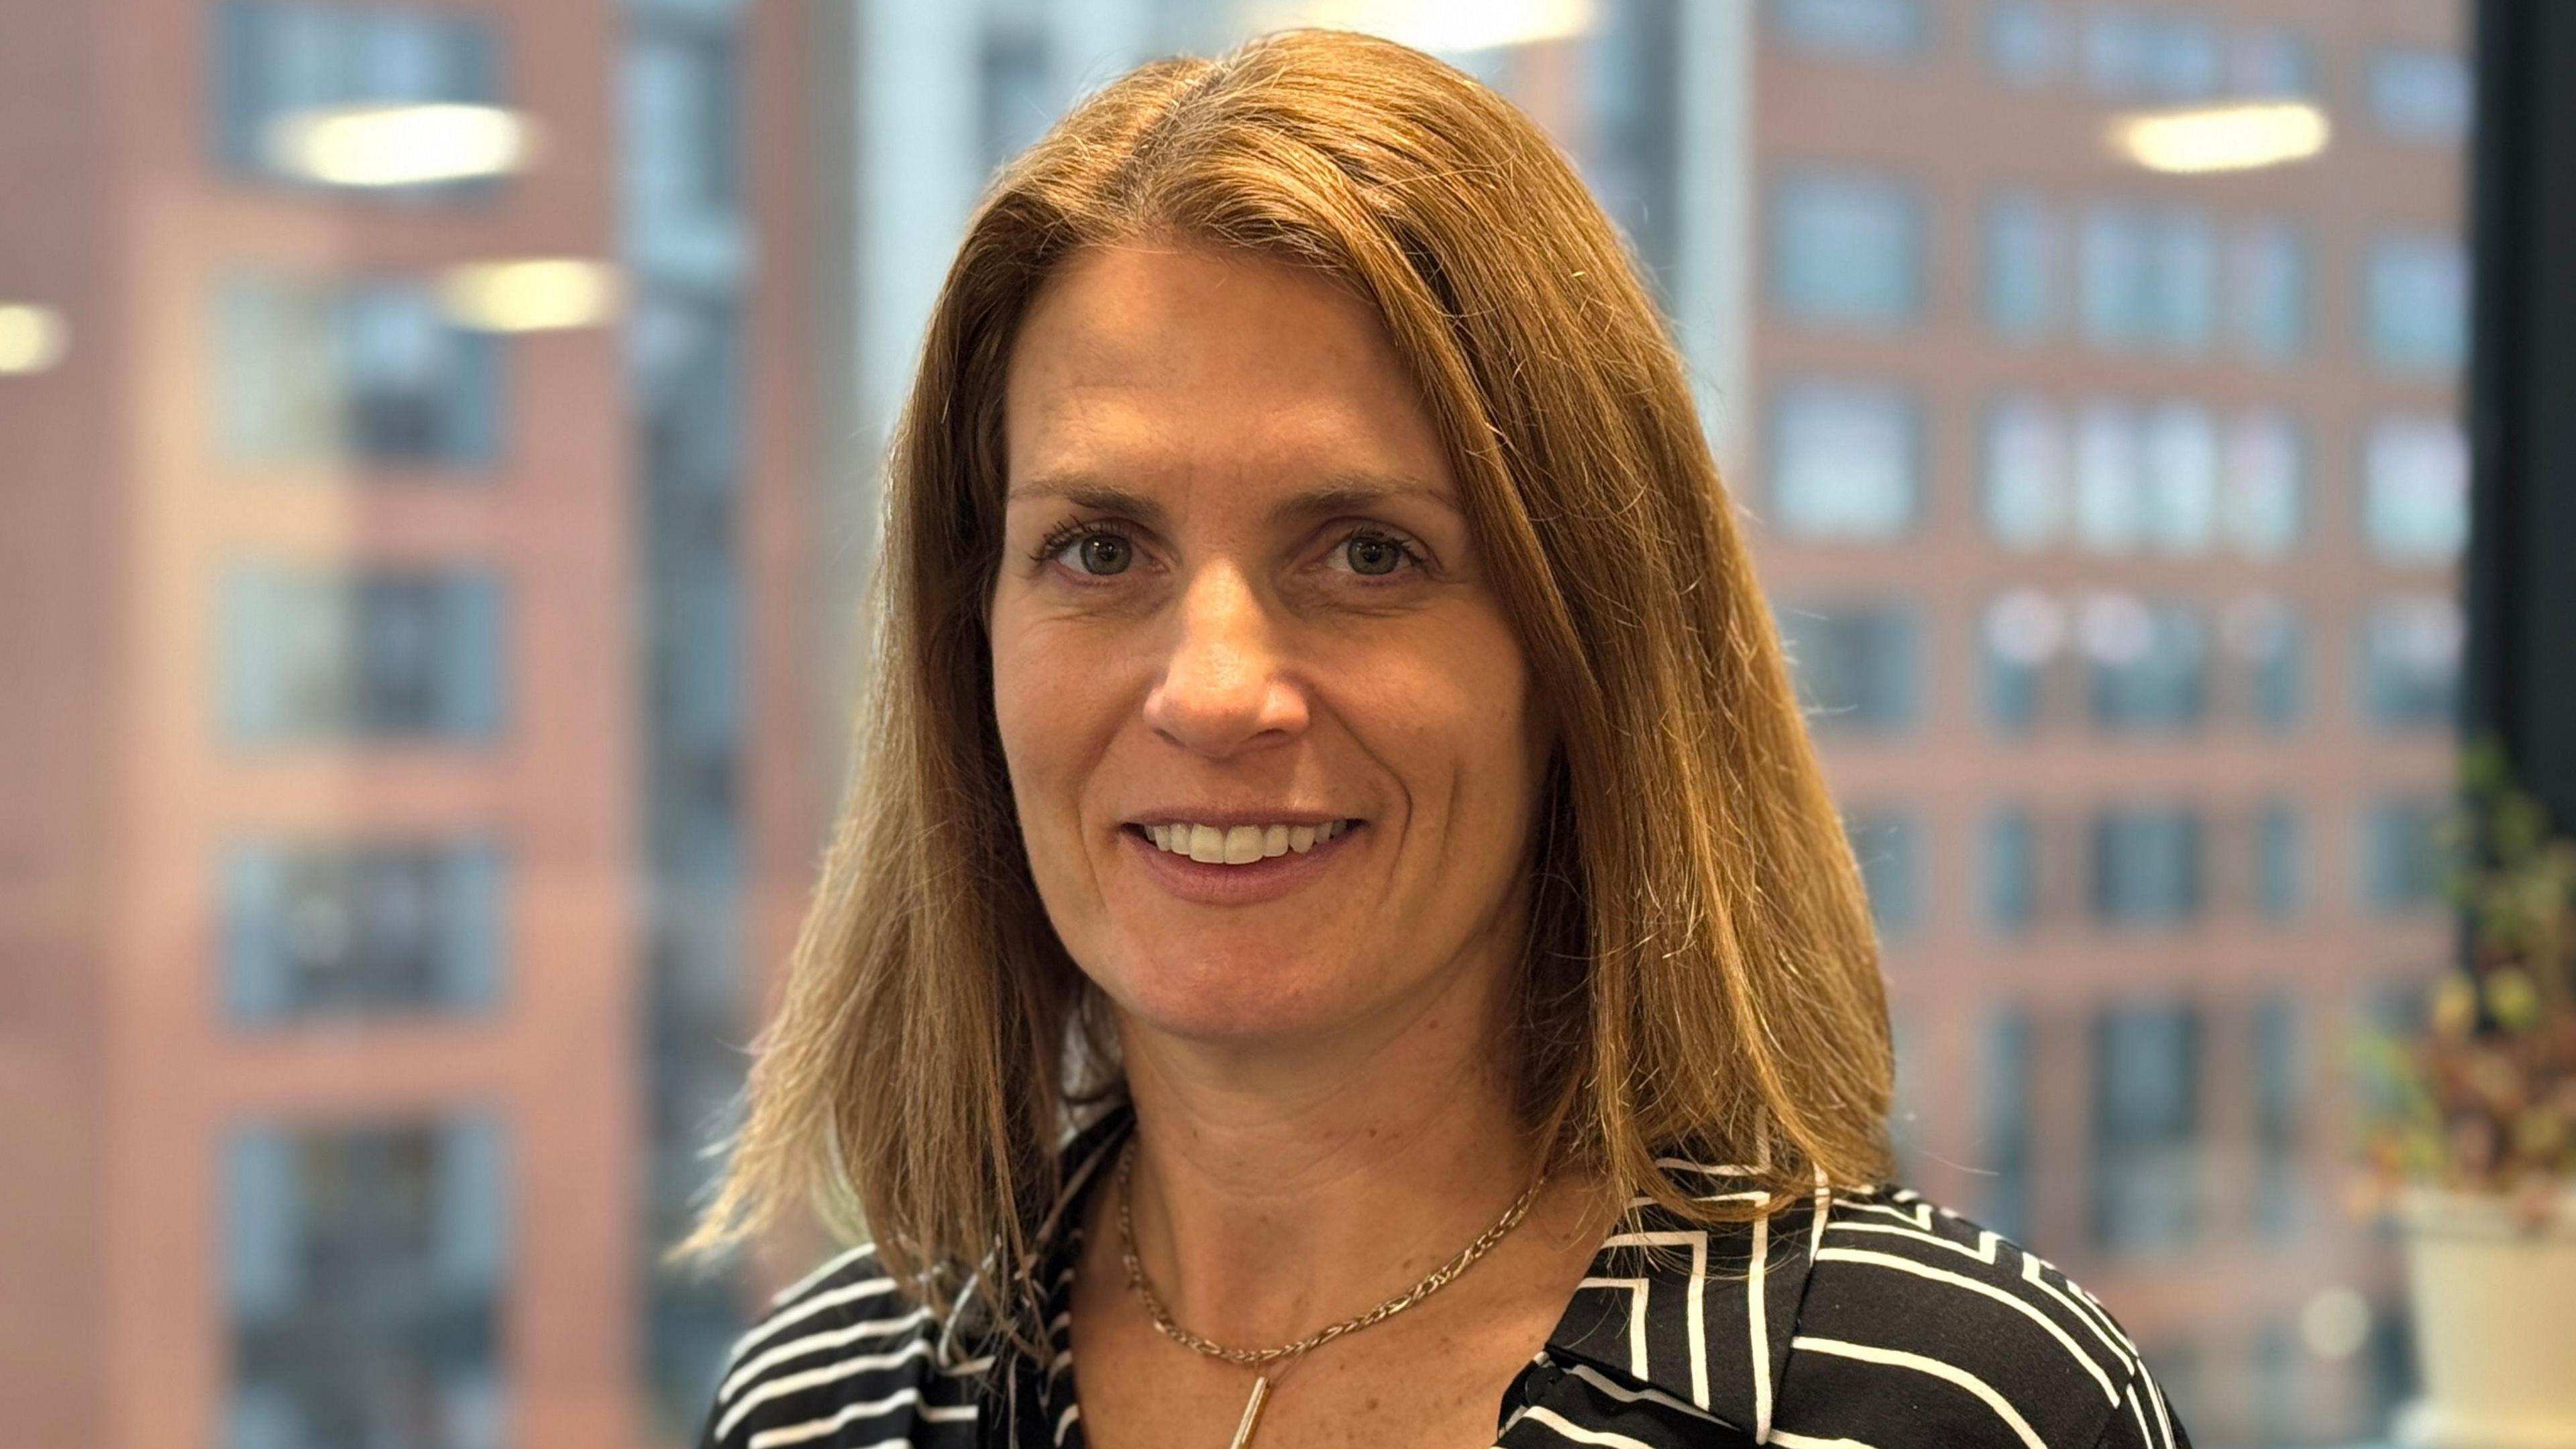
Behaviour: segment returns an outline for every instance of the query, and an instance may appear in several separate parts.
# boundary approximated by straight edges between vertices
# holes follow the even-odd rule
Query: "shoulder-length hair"
[[[1152,62],[1087,98],[997,179],[972,219],[937,302],[886,475],[870,681],[857,721],[857,766],[775,1017],[758,1041],[744,1125],[711,1205],[675,1257],[712,1253],[805,1204],[850,1239],[871,1233],[885,1265],[932,1302],[967,1291],[1009,1317],[988,1262],[1025,1267],[1059,1185],[1056,1156],[1073,1104],[1117,1086],[1097,999],[1048,924],[1018,832],[996,725],[985,614],[1004,534],[1004,364],[1031,298],[1072,253],[1134,240],[1235,249],[1319,270],[1373,304],[1444,440],[1476,539],[1560,735],[1536,829],[1530,939],[1518,992],[1517,1089],[1532,1142],[1557,1169],[1580,1168],[1702,1221],[1761,1209],[1693,1201],[1658,1155],[1718,1153],[1775,1196],[1880,1180],[1892,1067],[1882,984],[1861,882],[1799,714],[1770,615],[1696,417],[1680,360],[1622,242],[1569,166],[1529,119],[1464,74],[1394,42],[1298,30],[1257,39],[1219,58]]]

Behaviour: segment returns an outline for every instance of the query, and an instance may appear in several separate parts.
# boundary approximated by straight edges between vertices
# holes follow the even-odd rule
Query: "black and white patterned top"
[[[1704,1230],[1642,1199],[1605,1240],[1545,1347],[1511,1382],[1497,1408],[1497,1449],[1696,1449],[1768,1444],[1790,1449],[1898,1449],[1902,1446],[2020,1446],[2024,1449],[2188,1449],[2189,1441],[2125,1334],[2097,1301],[2045,1261],[1902,1189],[1823,1195],[1758,1222]],[[763,1320],[735,1345],[705,1425],[700,1449],[1085,1449],[1071,1371],[1068,1308],[1083,1194],[1102,1177],[1133,1118],[1121,1109],[1084,1131],[1068,1149],[1067,1191],[1042,1231],[1049,1354],[1043,1361],[1000,1342],[980,1342],[903,1296],[867,1247],[842,1254],[777,1295]],[[1742,1190],[1743,1169],[1666,1159],[1677,1182],[1704,1184],[1711,1198]]]

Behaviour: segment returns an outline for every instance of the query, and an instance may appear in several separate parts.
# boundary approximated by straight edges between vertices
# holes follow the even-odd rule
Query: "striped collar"
[[[1758,1220],[1702,1227],[1641,1196],[1601,1244],[1539,1358],[1585,1376],[1615,1396],[1648,1395],[1722,1420],[1762,1443],[1769,1437],[1774,1397],[1787,1363],[1814,1256],[1821,1244],[1831,1198],[1822,1192]],[[1076,1206],[1106,1172],[1132,1123],[1132,1110],[1122,1102],[1083,1127],[1064,1148],[1064,1189],[1040,1228],[1051,1363],[1027,1365],[1034,1381],[1019,1385],[1046,1406],[1044,1431],[1019,1442],[1065,1446],[1073,1417],[1059,1400],[1070,1355],[1063,1301],[1080,1238]],[[1743,1201],[1761,1195],[1746,1188],[1752,1170],[1664,1156],[1657,1162],[1675,1184],[1700,1202]]]
[[[1775,1389],[1785,1371],[1810,1269],[1825,1223],[1828,1199],[1822,1193],[1757,1220],[1702,1227],[1641,1196],[1604,1241],[1547,1344],[1546,1356],[1562,1365],[1581,1364],[1625,1382],[1632,1391],[1649,1392],[1712,1415],[1762,1441],[1768,1437]],[[1745,1190],[1749,1170],[1662,1157],[1658,1162],[1675,1183],[1701,1202],[1758,1200],[1761,1194]]]

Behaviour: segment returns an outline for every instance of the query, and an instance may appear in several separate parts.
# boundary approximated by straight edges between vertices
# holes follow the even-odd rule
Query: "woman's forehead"
[[[1346,290],[1311,271],[1246,254],[1114,247],[1078,257],[1038,296],[1014,344],[1006,379],[1004,422],[1012,494],[1116,481],[1132,488],[1156,479],[1236,472],[1248,483],[1276,475],[1314,486],[1370,479],[1407,481],[1449,497],[1450,480],[1437,430],[1375,313]]]

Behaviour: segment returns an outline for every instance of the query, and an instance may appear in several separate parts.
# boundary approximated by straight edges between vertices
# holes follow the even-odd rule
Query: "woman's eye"
[[[1132,561],[1132,545],[1129,540],[1114,534],[1092,533],[1072,541],[1058,556],[1070,552],[1074,566],[1082,572],[1094,576],[1108,576],[1124,572]]]
[[[1384,576],[1396,572],[1407,561],[1407,550],[1394,539],[1380,535],[1362,533],[1354,535],[1344,542],[1342,550],[1352,572],[1364,576]]]

